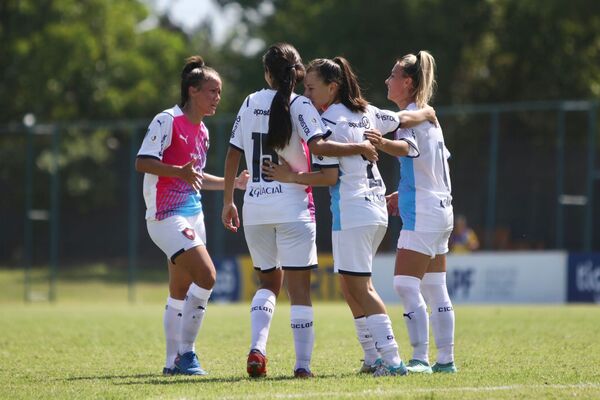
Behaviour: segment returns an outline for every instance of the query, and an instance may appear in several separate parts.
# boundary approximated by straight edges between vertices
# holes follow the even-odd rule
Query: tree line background
[[[222,44],[215,44],[211,21],[205,21],[192,31],[185,31],[164,15],[159,15],[158,24],[149,27],[143,23],[153,12],[145,3],[134,0],[5,0],[0,3],[0,127],[20,126],[24,114],[33,113],[39,123],[136,119],[149,121],[156,113],[175,104],[179,98],[179,74],[186,56],[199,54],[222,75],[224,88],[218,114],[224,117],[236,112],[245,95],[265,86],[260,58],[266,45],[282,40],[296,45],[306,63],[314,58],[342,55],[350,61],[358,75],[368,100],[381,107],[394,108],[386,98],[385,80],[397,57],[426,48],[436,57],[438,88],[432,106],[572,99],[597,99],[600,94],[600,2],[593,0],[418,0],[325,0],[311,3],[303,0],[216,0],[221,8],[236,3],[242,10],[241,19]],[[60,161],[62,209],[102,215],[103,207],[116,206],[119,174],[106,173],[106,166],[118,159],[126,167],[131,160],[118,147],[114,134],[101,129],[83,133],[75,129],[62,132]],[[0,133],[0,206],[2,210],[0,260],[14,260],[18,255],[8,237],[20,232],[23,198],[23,137]],[[517,149],[523,134],[551,160],[554,137],[550,134],[555,122],[547,115],[515,115],[506,128],[506,149]],[[486,159],[488,138],[458,127],[457,134],[448,139],[452,152]],[[34,162],[38,171],[51,170],[48,150],[41,149]],[[470,176],[452,176],[464,188],[480,184],[472,167]],[[483,211],[476,209],[476,199],[471,208],[462,210],[476,225],[483,222]],[[38,203],[45,203],[49,193],[37,185],[33,193]],[[254,55],[240,50],[258,39],[263,47]],[[546,171],[540,171],[542,187],[554,179]],[[470,171],[464,157],[458,157],[459,171]],[[584,140],[573,134],[573,138],[584,148]],[[516,187],[514,195],[531,187]],[[583,122],[573,121],[575,128],[584,127]],[[547,129],[527,129],[533,125]]]

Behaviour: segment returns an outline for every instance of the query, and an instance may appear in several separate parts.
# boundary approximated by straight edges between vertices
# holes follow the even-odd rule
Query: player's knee
[[[422,298],[420,291],[420,279],[412,276],[402,275],[395,275],[393,283],[394,289],[401,299],[404,304],[415,303],[420,303],[420,299]]]

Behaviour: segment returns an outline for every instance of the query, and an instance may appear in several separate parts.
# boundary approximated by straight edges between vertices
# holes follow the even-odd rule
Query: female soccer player
[[[344,295],[353,313],[357,335],[365,353],[365,361],[360,372],[374,372],[378,375],[404,375],[407,371],[400,358],[392,327],[384,305],[371,283],[372,259],[385,234],[387,226],[387,213],[385,201],[385,187],[375,162],[370,162],[359,155],[338,157],[339,179],[331,190],[331,208],[333,216],[332,233],[334,268],[340,275]],[[365,129],[378,129],[384,132],[394,132],[399,126],[402,117],[407,124],[409,117],[416,116],[419,123],[428,117],[425,111],[395,113],[379,109],[368,104],[362,96],[358,81],[347,60],[341,57],[331,59],[316,59],[309,64],[305,81],[305,93],[317,108],[323,111],[321,117],[333,133],[329,139],[344,143],[359,143],[363,141]],[[279,166],[271,165],[264,168],[268,177],[285,182],[293,181],[295,174],[287,165]],[[375,363],[381,353],[382,364]],[[331,160],[325,160],[328,167]],[[315,161],[318,165],[324,161]]]
[[[252,377],[266,376],[266,345],[271,321],[285,271],[286,286],[291,303],[291,323],[296,353],[294,376],[302,378],[312,377],[310,364],[314,342],[313,312],[310,294],[310,270],[317,267],[314,208],[311,189],[303,175],[309,171],[310,163],[309,149],[316,154],[336,156],[362,154],[369,159],[375,159],[378,153],[369,141],[343,144],[322,140],[326,133],[318,113],[308,99],[293,92],[297,83],[302,81],[305,70],[297,50],[289,44],[280,43],[271,45],[263,57],[265,79],[270,88],[252,93],[244,100],[233,127],[225,165],[225,186],[222,219],[226,228],[235,232],[239,226],[238,212],[233,200],[233,183],[242,152],[250,169],[250,180],[244,198],[243,217],[245,237],[261,284],[251,304],[251,343],[246,372]],[[262,163],[284,160],[298,175],[293,183],[280,183],[268,178],[261,170]],[[323,168],[319,175],[319,184],[332,185],[337,179],[337,168]]]
[[[200,55],[188,58],[181,74],[181,100],[179,104],[156,115],[150,124],[136,159],[136,170],[144,173],[144,197],[147,208],[146,215],[148,232],[152,240],[167,256],[169,268],[169,294],[163,320],[166,340],[166,364],[162,374],[206,375],[196,356],[194,345],[216,277],[215,267],[206,249],[206,238],[202,208],[200,190],[223,190],[223,178],[204,173],[209,142],[208,131],[202,120],[206,116],[213,116],[220,100],[221,82],[219,74],[213,69],[205,65]],[[244,190],[249,174],[244,170],[236,180],[236,187]]]
[[[445,145],[441,127],[425,122],[411,129],[400,129],[396,135],[396,140],[388,140],[371,132],[368,136],[380,150],[398,157],[401,166],[398,192],[393,194],[391,201],[397,197],[397,205],[404,224],[398,240],[395,268],[394,287],[404,306],[404,316],[414,354],[407,367],[409,371],[420,373],[445,372],[452,373],[457,371],[454,362],[454,313],[446,285],[446,254],[448,250],[448,241],[453,225],[453,212],[448,160],[450,154]],[[432,97],[435,84],[435,59],[426,51],[420,51],[417,55],[411,54],[405,55],[396,62],[387,80],[388,96],[401,109],[414,110],[424,108]],[[437,362],[430,368],[428,355],[429,319],[426,306],[430,306],[432,327],[437,349]]]

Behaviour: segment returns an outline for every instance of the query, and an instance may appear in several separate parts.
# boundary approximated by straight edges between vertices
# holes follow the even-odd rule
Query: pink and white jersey
[[[253,225],[302,221],[314,221],[314,205],[311,187],[292,183],[282,183],[268,179],[261,173],[261,165],[267,160],[279,163],[279,158],[284,158],[293,170],[305,172],[310,170],[311,159],[307,144],[311,140],[321,136],[325,133],[323,124],[316,109],[306,97],[292,93],[290,101],[290,110],[292,126],[292,134],[289,144],[281,150],[273,151],[266,144],[271,104],[277,91],[269,89],[265,89],[249,95],[241,106],[232,130],[230,145],[244,153],[250,176],[244,197],[243,218],[244,225]]]
[[[196,170],[202,172],[206,164],[207,153],[209,145],[209,133],[203,122],[195,124],[189,121],[177,105],[156,115],[150,124],[137,156],[141,158],[155,158],[167,164],[181,166],[186,164],[193,159]],[[146,220],[162,220],[174,215],[192,216],[202,212],[201,195],[185,181],[174,177],[164,177],[146,173],[144,177],[143,193],[147,209],[146,214]]]

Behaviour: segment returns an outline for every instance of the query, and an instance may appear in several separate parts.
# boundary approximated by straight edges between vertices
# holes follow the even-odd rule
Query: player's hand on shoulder
[[[437,127],[439,126],[438,121],[436,115],[435,109],[429,105],[426,105],[423,109],[426,113],[426,117],[428,121],[435,125]]]

